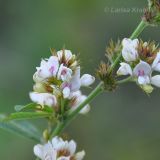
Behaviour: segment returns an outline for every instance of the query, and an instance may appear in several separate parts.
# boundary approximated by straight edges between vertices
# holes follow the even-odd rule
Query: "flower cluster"
[[[37,67],[37,70],[33,76],[33,77],[35,84],[33,88],[35,90],[29,94],[32,101],[39,104],[43,106],[48,105],[46,106],[53,107],[59,110],[61,103],[61,99],[65,100],[66,104],[64,104],[68,106],[71,107],[67,109],[74,109],[87,98],[86,96],[81,94],[80,88],[81,86],[85,86],[85,87],[89,86],[95,81],[94,77],[88,74],[85,74],[80,77],[80,67],[76,56],[72,54],[70,50],[60,50],[62,51],[54,52],[53,55],[48,59],[42,59],[40,66],[41,67]],[[87,105],[81,111],[82,115],[88,112],[90,107]]]
[[[160,23],[160,1],[158,0],[148,0],[148,7],[146,8],[144,13],[143,20],[149,24],[154,25],[156,25]]]
[[[75,141],[72,140],[68,142],[69,141],[62,141],[64,140],[58,137],[56,137],[51,140],[53,141],[46,143],[48,144],[42,145],[39,144],[34,147],[34,152],[36,156],[42,160],[82,160],[84,158],[85,154],[85,152],[83,151],[76,153],[76,146],[77,148]]]
[[[125,62],[120,63],[120,67],[117,72],[117,73],[119,76],[124,75],[129,75],[134,79],[136,80],[139,85],[143,88],[150,88],[150,90],[147,89],[147,92],[151,92],[153,90],[152,85],[157,86],[155,87],[160,87],[160,75],[154,75],[158,72],[160,72],[160,51],[158,47],[159,46],[156,46],[154,42],[146,42],[140,41],[137,39],[132,40],[130,39],[125,38],[122,42],[123,49],[122,50],[122,54],[124,61]]]

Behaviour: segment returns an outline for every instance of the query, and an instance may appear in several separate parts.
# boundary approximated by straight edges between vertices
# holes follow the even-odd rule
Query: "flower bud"
[[[90,110],[90,105],[87,104],[83,109],[81,109],[80,113],[84,115],[85,114],[87,114]],[[82,95],[78,97],[78,103],[80,104],[84,102],[86,100],[87,96],[83,95]]]
[[[160,87],[160,75],[155,75],[157,76],[153,76],[151,79],[151,84],[157,87]]]
[[[69,87],[65,87],[63,90],[63,96],[64,98],[68,98],[70,95],[70,88]]]
[[[134,61],[138,58],[138,54],[137,49],[139,43],[138,39],[135,39],[133,40],[125,38],[126,39],[123,39],[122,43],[123,47],[122,51],[122,55],[125,61],[129,62]]]
[[[40,93],[46,92],[46,90],[44,84],[40,83],[36,83],[33,87],[33,89],[35,92],[39,92]]]
[[[94,83],[95,79],[96,78],[88,74],[84,74],[81,78],[81,86],[89,86]]]
[[[56,97],[54,95],[47,93],[43,93],[31,92],[30,95],[31,100],[34,102],[39,104],[43,106],[46,105],[51,107],[56,106],[57,102]]]
[[[144,91],[144,92],[148,94],[153,93],[151,92],[155,89],[150,85],[142,85],[141,87]]]
[[[158,52],[156,57],[154,61],[153,60],[152,68],[156,71],[160,72],[160,52]]]
[[[49,134],[47,129],[43,131],[43,137],[47,142],[49,138]]]
[[[125,63],[120,63],[121,66],[120,67],[117,72],[117,75],[132,75],[132,70],[129,64]]]

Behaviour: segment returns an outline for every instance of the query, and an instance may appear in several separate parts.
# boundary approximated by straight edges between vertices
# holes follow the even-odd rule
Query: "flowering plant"
[[[160,16],[160,2],[157,0],[149,0],[148,4],[141,22],[133,33],[130,38],[125,38],[121,41],[115,42],[111,41],[106,50],[107,63],[101,62],[95,76],[101,80],[95,89],[87,96],[82,94],[81,87],[90,87],[95,81],[95,77],[89,74],[85,74],[81,76],[81,70],[79,58],[69,50],[63,49],[59,51],[51,50],[52,55],[48,58],[42,59],[39,67],[37,67],[33,77],[34,82],[33,91],[29,93],[32,103],[25,105],[26,106],[20,105],[15,106],[16,112],[9,115],[0,114],[0,128],[16,133],[35,140],[38,144],[34,146],[34,153],[37,159],[46,160],[82,160],[85,155],[85,151],[76,152],[77,143],[73,140],[69,141],[60,137],[63,131],[78,114],[87,114],[91,108],[89,103],[101,93],[105,91],[114,91],[120,84],[130,82],[135,82],[146,94],[150,94],[154,89],[156,87],[160,88],[160,49],[158,45],[156,45],[154,41],[148,42],[144,42],[140,39],[137,38],[146,27],[159,24]],[[35,118],[46,118],[49,125],[44,128],[43,132],[39,131],[39,129],[27,120]]]

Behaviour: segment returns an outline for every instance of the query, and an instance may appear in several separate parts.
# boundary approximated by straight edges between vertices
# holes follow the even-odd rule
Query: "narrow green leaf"
[[[16,120],[31,119],[40,118],[49,117],[53,114],[52,113],[44,112],[15,112],[17,113],[13,113],[8,116],[5,120]]]
[[[5,121],[3,120],[7,117],[4,115],[0,114],[0,129],[10,132],[11,132],[18,135],[31,139],[36,140],[34,141],[40,142],[41,140],[41,132],[31,123],[27,121],[20,121],[22,122],[18,121],[19,122],[15,121]]]
[[[31,103],[24,106],[22,105],[16,105],[15,107],[15,111],[17,111],[17,112],[29,110],[36,109],[41,106],[39,105],[35,103]],[[41,108],[42,108],[43,107],[41,107]]]
[[[15,109],[17,112],[28,111],[33,111],[31,110],[36,111],[41,111],[53,113],[54,112],[53,108],[46,106],[42,107],[42,106],[35,103],[31,103],[24,106],[22,105],[17,105],[16,104]]]
[[[53,107],[49,107],[45,105],[43,109],[42,110],[42,111],[50,113],[53,113],[51,114],[55,113],[55,109],[54,111]]]

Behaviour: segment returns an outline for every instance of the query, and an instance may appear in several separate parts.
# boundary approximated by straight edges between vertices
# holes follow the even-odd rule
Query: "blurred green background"
[[[0,93],[0,112],[5,113],[9,113],[14,111],[14,105],[19,104],[26,104],[30,102],[28,94],[32,89],[33,82],[31,77],[35,71],[35,67],[39,65],[41,58],[50,56],[50,52],[49,48],[52,47],[58,50],[64,46],[69,49],[74,53],[80,53],[81,62],[83,67],[82,72],[90,73],[94,74],[95,68],[99,65],[100,60],[104,59],[105,48],[111,38],[115,40],[129,36],[139,22],[142,14],[140,10],[145,6],[147,0],[119,0],[115,1],[111,0],[55,0],[0,0]],[[76,140],[80,149],[85,149],[87,154],[85,160],[160,160],[160,104],[159,106],[160,92],[158,89],[149,97],[147,96],[133,84],[126,84],[119,87],[117,91],[113,93],[105,93],[97,98],[92,104],[93,108],[87,116],[81,116],[73,122],[67,131],[72,139]],[[33,148],[34,142],[30,140],[0,130],[0,159],[7,160],[30,160],[35,159],[33,152]],[[153,40],[159,41],[160,28],[149,28],[145,30],[141,36],[144,40]],[[128,9],[137,8],[139,11],[131,11],[126,13],[125,11],[117,12],[114,10],[117,8]]]

